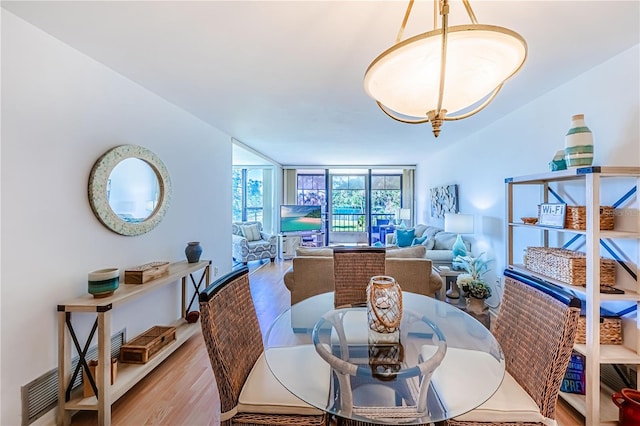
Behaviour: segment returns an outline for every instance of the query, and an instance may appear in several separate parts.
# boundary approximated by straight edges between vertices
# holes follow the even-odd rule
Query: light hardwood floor
[[[191,338],[180,348],[112,406],[112,425],[117,426],[140,426],[144,425],[193,426],[219,425],[220,402],[217,389],[202,336],[198,334]],[[266,263],[250,274],[251,287],[263,335],[270,323],[284,310],[289,306],[289,293],[284,285],[282,277],[292,262]],[[584,418],[561,400],[558,404],[557,418],[558,426],[577,426],[584,425]],[[84,411],[73,416],[71,425],[84,426],[92,426],[97,424],[97,413]],[[256,269],[252,263],[249,270]]]

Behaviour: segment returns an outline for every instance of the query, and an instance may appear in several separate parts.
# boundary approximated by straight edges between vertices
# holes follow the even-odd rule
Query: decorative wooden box
[[[121,347],[120,357],[120,361],[126,363],[134,363],[143,364],[149,361],[152,357],[155,354],[165,346],[176,340],[176,327],[154,326]]]
[[[169,262],[163,261],[155,261],[125,270],[124,280],[125,284],[142,284],[165,275],[169,273]]]

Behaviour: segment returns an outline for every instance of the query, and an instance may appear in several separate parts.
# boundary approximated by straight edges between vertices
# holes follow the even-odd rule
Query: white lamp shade
[[[445,231],[458,234],[470,234],[474,232],[474,219],[473,215],[467,214],[461,214],[445,213],[444,223]]]
[[[523,38],[518,34],[505,28],[487,25],[475,25],[449,27],[444,92],[442,108],[447,110],[448,114],[458,112],[479,102],[520,69],[526,57],[527,47]],[[428,111],[436,110],[440,88],[441,60],[441,30],[436,30],[421,34],[394,45],[375,59],[366,72],[364,82],[365,91],[373,98],[392,110],[404,115],[414,117],[425,117]]]
[[[409,220],[411,217],[411,213],[410,209],[406,208],[402,208],[400,209],[399,210],[399,219],[402,220]]]

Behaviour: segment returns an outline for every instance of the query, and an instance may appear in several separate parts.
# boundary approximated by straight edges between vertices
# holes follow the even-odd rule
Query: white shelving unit
[[[143,284],[121,284],[113,295],[105,298],[93,298],[90,294],[58,304],[58,360],[59,376],[57,425],[69,425],[72,411],[83,410],[98,411],[98,425],[111,425],[111,405],[177,349],[190,337],[201,330],[199,322],[189,323],[184,319],[187,301],[187,278],[195,272],[202,270],[201,280],[205,287],[210,283],[210,260],[202,260],[196,263],[178,262],[170,264],[168,274]],[[113,309],[174,283],[179,280],[182,282],[182,293],[181,308],[182,316],[169,325],[176,326],[176,340],[160,350],[146,364],[136,364],[118,363],[118,373],[114,385],[110,384],[111,332],[111,317]],[[72,329],[67,323],[71,323],[72,313],[96,313],[97,319],[98,373],[95,378],[99,399],[94,396],[84,398],[81,392],[73,391],[67,401],[67,389],[72,378],[71,345]]]
[[[618,409],[612,402],[610,389],[600,383],[600,364],[617,364],[640,365],[640,318],[635,319],[635,334],[632,345],[627,344],[627,338],[623,335],[625,345],[600,345],[599,319],[601,302],[612,301],[623,301],[634,302],[640,308],[640,285],[637,280],[632,287],[625,286],[625,294],[601,294],[599,260],[601,256],[600,240],[640,239],[640,217],[636,208],[635,223],[632,231],[600,231],[601,184],[603,180],[611,178],[632,180],[636,188],[640,188],[640,167],[584,167],[549,173],[509,178],[505,179],[506,201],[506,262],[509,268],[560,286],[581,296],[586,302],[586,344],[576,344],[573,349],[586,356],[586,396],[561,392],[561,397],[583,414],[587,425],[617,425]],[[514,233],[517,229],[521,232],[542,232],[541,240],[545,246],[549,246],[549,232],[557,232],[585,235],[586,243],[585,249],[587,278],[586,287],[570,285],[530,271],[523,266],[514,262]],[[573,180],[581,185],[586,203],[586,231],[581,231],[524,224],[514,220],[514,203],[519,203],[514,198],[514,187],[521,185],[538,185],[541,191],[540,202],[549,202],[549,184]],[[638,276],[638,258],[633,265],[629,265]],[[618,270],[617,274],[625,274],[625,270]]]

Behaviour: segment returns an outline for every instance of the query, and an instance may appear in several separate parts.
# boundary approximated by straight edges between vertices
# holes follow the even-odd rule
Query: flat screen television
[[[284,233],[301,232],[309,232],[320,231],[322,228],[322,206],[316,205],[282,205],[280,213],[280,232]]]

